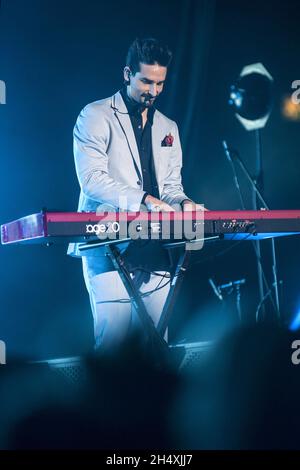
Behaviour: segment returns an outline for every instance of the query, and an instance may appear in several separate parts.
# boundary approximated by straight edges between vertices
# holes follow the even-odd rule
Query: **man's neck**
[[[145,108],[143,112],[141,113],[142,117],[142,123],[144,129],[145,126],[147,121],[148,109],[149,108]]]
[[[143,105],[139,103],[135,100],[134,100],[130,94],[127,85],[126,90],[126,94],[128,98],[133,105],[140,106],[142,110],[141,113],[143,121],[143,125],[145,120],[146,123],[148,111],[148,108],[143,106]]]

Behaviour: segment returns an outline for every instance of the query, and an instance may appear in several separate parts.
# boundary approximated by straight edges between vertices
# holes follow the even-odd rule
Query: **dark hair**
[[[146,38],[142,39],[136,38],[130,46],[127,55],[126,60],[126,64],[130,69],[133,75],[140,70],[140,63],[151,65],[157,64],[161,66],[165,66],[168,67],[171,61],[172,57],[172,53],[167,45],[156,39],[152,38]]]

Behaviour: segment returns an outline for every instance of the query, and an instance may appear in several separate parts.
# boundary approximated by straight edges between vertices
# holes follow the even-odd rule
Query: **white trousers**
[[[120,344],[125,339],[127,335],[141,328],[141,324],[139,318],[130,301],[127,292],[117,271],[113,271],[101,273],[101,257],[88,257],[82,257],[84,279],[89,294],[94,323],[95,347],[108,350]],[[149,282],[141,284],[139,291],[142,295],[159,287],[165,286],[142,298],[147,311],[156,326],[159,320],[170,288],[169,277],[169,273],[163,272],[158,273],[167,277],[164,277],[151,274]]]

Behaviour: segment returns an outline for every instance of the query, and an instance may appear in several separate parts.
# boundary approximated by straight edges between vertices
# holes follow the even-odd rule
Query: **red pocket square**
[[[165,136],[161,143],[161,146],[164,147],[172,147],[173,145],[174,138],[170,132],[169,134]]]

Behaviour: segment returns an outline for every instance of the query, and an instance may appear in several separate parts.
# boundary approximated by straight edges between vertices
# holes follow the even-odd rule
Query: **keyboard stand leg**
[[[179,258],[175,272],[171,282],[171,286],[161,315],[157,328],[160,335],[163,339],[165,333],[168,326],[169,321],[173,311],[174,305],[178,295],[180,287],[181,287],[185,273],[189,266],[191,257],[191,250],[184,249],[184,251]]]
[[[151,318],[148,313],[138,290],[135,286],[133,281],[118,248],[114,244],[106,246],[107,253],[110,257],[115,268],[118,272],[126,289],[132,303],[138,315],[141,322],[147,338],[147,343],[149,344],[151,353],[153,354],[159,364],[166,364],[169,359],[169,349],[166,342],[158,332]]]

